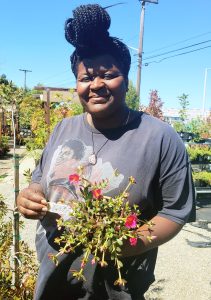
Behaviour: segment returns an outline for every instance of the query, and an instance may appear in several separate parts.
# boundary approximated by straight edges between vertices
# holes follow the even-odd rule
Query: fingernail
[[[43,204],[47,204],[47,201],[44,199],[42,199],[41,202]]]
[[[41,211],[42,209],[42,212],[47,212],[48,208],[47,210],[47,207],[42,207]]]
[[[41,216],[45,216],[46,214],[46,212],[41,212],[41,214],[40,212]]]
[[[39,218],[41,221],[44,217],[45,216],[39,216]]]

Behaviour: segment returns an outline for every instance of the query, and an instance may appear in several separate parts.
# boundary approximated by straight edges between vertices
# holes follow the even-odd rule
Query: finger
[[[47,206],[40,203],[35,202],[30,200],[23,197],[22,197],[20,202],[19,200],[19,204],[18,207],[20,211],[22,208],[32,210],[37,212],[46,211],[47,211]]]
[[[41,219],[45,216],[47,212],[46,211],[44,212],[38,212],[28,209],[22,208],[20,212],[22,216],[28,219]]]
[[[20,197],[23,197],[30,200],[35,202],[44,204],[45,206],[47,203],[47,201],[45,199],[43,194],[39,192],[36,192],[28,188],[23,190],[20,193]]]

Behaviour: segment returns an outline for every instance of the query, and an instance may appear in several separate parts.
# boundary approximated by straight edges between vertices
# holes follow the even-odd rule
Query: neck
[[[129,120],[130,116],[129,112],[130,112],[129,108],[125,106],[121,111],[119,109],[118,113],[114,113],[114,114],[104,117],[100,117],[87,113],[87,121],[89,124],[91,126],[97,129],[105,129],[116,128],[127,124]]]

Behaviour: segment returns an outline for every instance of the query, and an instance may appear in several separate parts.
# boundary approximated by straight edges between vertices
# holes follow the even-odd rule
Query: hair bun
[[[109,15],[106,10],[101,7],[100,5],[96,4],[90,4],[86,5],[82,5],[73,10],[73,18],[69,18],[65,23],[65,36],[67,41],[73,45],[77,49],[89,48],[96,45],[109,38],[109,34],[108,30],[110,26],[111,20]]]

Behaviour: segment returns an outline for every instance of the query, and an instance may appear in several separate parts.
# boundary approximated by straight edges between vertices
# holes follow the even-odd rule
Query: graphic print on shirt
[[[69,182],[69,175],[77,173],[77,168],[80,166],[84,166],[84,176],[92,182],[98,182],[103,179],[109,179],[109,185],[102,192],[107,193],[119,187],[124,178],[124,174],[118,174],[117,176],[113,176],[115,171],[110,162],[103,162],[101,158],[98,158],[97,164],[93,166],[88,163],[88,158],[92,152],[92,147],[84,144],[84,142],[78,139],[69,139],[63,144],[58,146],[58,147],[54,153],[51,162],[49,170],[46,177],[46,185],[48,188],[45,193],[50,202],[57,202],[61,200],[65,203],[69,204],[74,200],[78,199],[80,193],[77,189],[77,185],[75,185]]]

